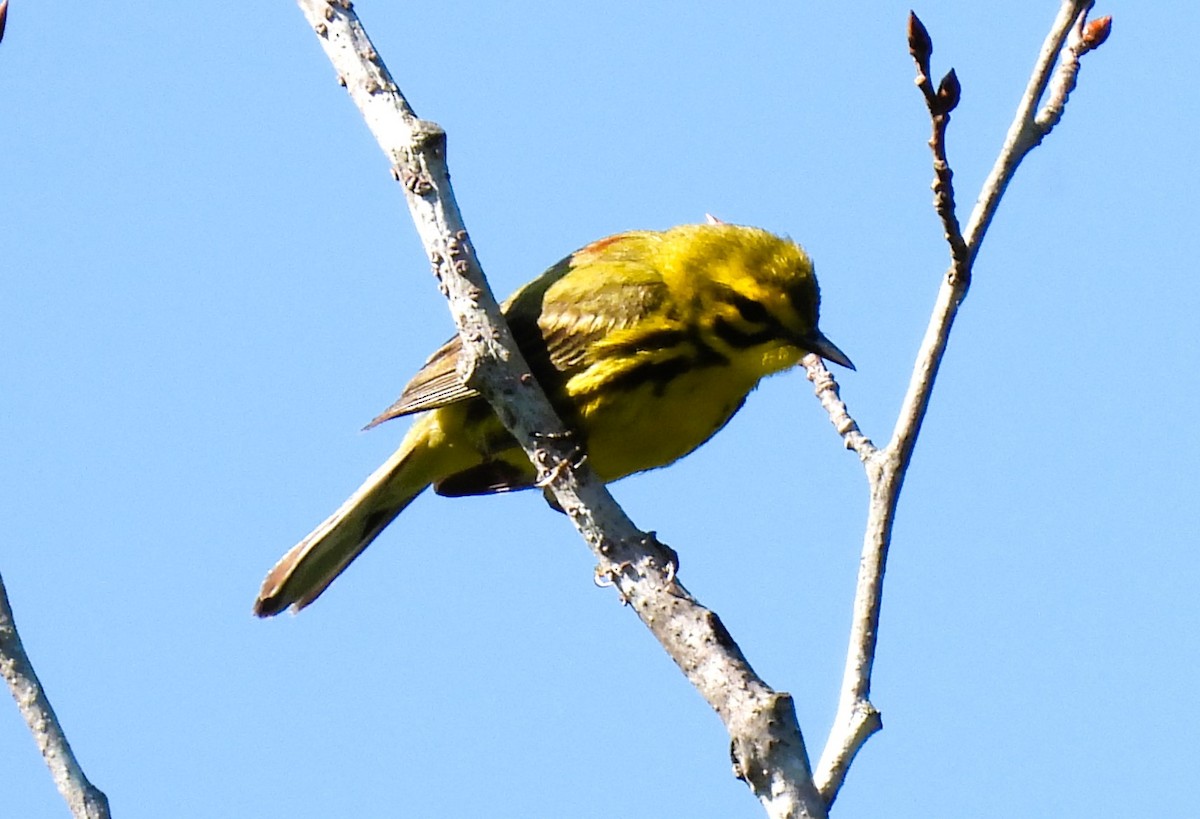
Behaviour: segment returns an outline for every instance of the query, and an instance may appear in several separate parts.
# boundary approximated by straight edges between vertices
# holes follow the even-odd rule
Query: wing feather
[[[631,232],[600,240],[568,256],[508,299],[503,308],[516,342],[539,382],[553,396],[571,376],[589,367],[598,342],[614,332],[628,329],[662,309],[668,291],[660,272],[649,263],[655,257],[651,245],[660,239],[657,233]],[[399,416],[435,409],[478,396],[477,392],[459,382],[456,367],[462,344],[456,335],[436,351],[406,387],[399,399],[368,424],[367,429]]]

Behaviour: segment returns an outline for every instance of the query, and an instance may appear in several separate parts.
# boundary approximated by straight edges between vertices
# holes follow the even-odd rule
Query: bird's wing
[[[479,393],[461,384],[457,374],[457,362],[461,347],[461,340],[456,335],[440,347],[411,380],[399,398],[363,429],[370,429],[388,420],[408,414],[434,409],[473,397]]]
[[[516,342],[539,382],[551,393],[569,377],[589,365],[596,343],[612,334],[635,326],[646,317],[662,310],[667,294],[661,273],[651,263],[656,233],[634,232],[606,238],[585,247],[556,264],[505,302],[503,309]],[[368,429],[395,417],[435,409],[477,396],[478,392],[460,383],[456,369],[462,343],[456,335],[437,350],[408,384],[399,399],[368,424]]]

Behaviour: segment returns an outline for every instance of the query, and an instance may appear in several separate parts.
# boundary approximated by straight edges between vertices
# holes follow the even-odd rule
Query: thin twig
[[[814,384],[814,392],[838,433],[843,439],[846,448],[856,452],[864,462],[878,450],[873,442],[862,433],[841,398],[839,385],[820,357],[815,354],[808,354],[802,360],[807,379]]]
[[[106,795],[90,783],[77,760],[53,709],[25,651],[17,629],[2,577],[0,577],[0,673],[6,681],[21,713],[50,770],[54,781],[76,819],[107,819],[110,815]]]
[[[1059,120],[1069,92],[1074,86],[1079,68],[1078,56],[1096,47],[1106,38],[1111,26],[1111,17],[1101,18],[1088,25],[1083,22],[1094,4],[1093,0],[1064,0],[1040,52],[1032,74],[1000,153],[983,185],[981,195],[972,212],[964,232],[972,262],[997,208],[1001,198],[1018,165],[1029,152],[1040,143]],[[1081,43],[1072,60],[1071,45],[1064,54],[1064,42],[1072,30],[1092,29],[1097,23],[1099,30],[1085,50]],[[1053,92],[1042,113],[1038,113],[1038,106],[1051,80],[1057,59],[1061,56],[1067,57],[1059,66]]]
[[[298,0],[334,67],[392,164],[394,177],[403,184],[413,219],[451,307],[464,346],[460,376],[484,395],[539,470],[539,483],[548,486],[598,559],[597,574],[616,587],[622,601],[627,601],[725,723],[731,737],[735,774],[745,780],[773,818],[824,817],[827,811],[813,783],[808,758],[789,694],[773,691],[754,672],[716,615],[699,604],[677,580],[674,552],[638,530],[584,464],[575,464],[575,445],[522,360],[483,275],[454,199],[446,166],[446,136],[438,125],[418,118],[399,91],[347,1]]]
[[[1001,151],[972,212],[965,231],[959,233],[945,143],[949,112],[959,100],[957,76],[950,71],[935,93],[928,75],[932,43],[923,25],[912,15],[909,26],[909,46],[918,70],[916,81],[929,108],[934,132],[929,144],[933,153],[935,205],[950,247],[951,265],[938,292],[933,311],[889,445],[863,458],[870,490],[868,516],[854,605],[854,616],[838,711],[814,778],[828,805],[834,802],[853,757],[882,722],[869,699],[871,675],[877,639],[885,566],[899,495],[958,309],[966,294],[979,247],[1002,196],[1022,158],[1039,143],[1060,119],[1067,97],[1075,85],[1080,55],[1101,45],[1112,27],[1109,17],[1085,23],[1093,0],[1065,0],[1046,40]],[[845,424],[843,404],[836,415],[829,409],[834,425]],[[1049,85],[1051,96],[1039,114],[1034,114]]]
[[[950,246],[952,259],[952,276],[964,279],[963,292],[969,287],[969,270],[966,247],[957,216],[954,198],[953,175],[946,153],[945,139],[951,113],[958,105],[961,95],[961,85],[953,68],[943,78],[935,92],[930,77],[930,61],[932,53],[932,41],[925,27],[914,13],[910,13],[908,24],[909,51],[917,67],[917,75],[914,81],[922,93],[930,113],[932,132],[929,144],[934,156],[935,179],[931,187],[935,194],[934,207],[943,224],[944,236]]]

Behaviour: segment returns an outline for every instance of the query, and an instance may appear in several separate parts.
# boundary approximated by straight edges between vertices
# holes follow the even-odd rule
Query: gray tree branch
[[[813,778],[790,696],[773,690],[757,677],[715,614],[701,606],[677,581],[675,553],[633,525],[584,463],[574,463],[575,447],[517,351],[476,259],[453,196],[446,169],[446,136],[436,124],[418,118],[401,95],[347,2],[299,1],[336,70],[391,162],[395,178],[403,184],[411,213],[465,344],[461,377],[486,397],[539,470],[541,481],[569,516],[598,559],[597,577],[618,590],[723,720],[731,736],[736,774],[747,782],[772,817],[824,816],[835,798],[856,753],[882,723],[869,697],[887,553],[899,494],[957,310],[969,286],[975,256],[1000,199],[1019,162],[1060,119],[1067,96],[1074,87],[1080,56],[1104,42],[1110,20],[1085,21],[1092,0],[1065,0],[1048,37],[1006,142],[963,232],[957,220],[951,170],[945,152],[946,127],[961,90],[951,71],[934,90],[927,68],[932,43],[915,17],[909,40],[933,125],[935,206],[951,250],[951,266],[942,284],[891,441],[880,450],[862,433],[840,397],[838,385],[817,356],[803,362],[816,393],[843,441],[863,462],[871,492],[845,674],[835,724]],[[1049,87],[1051,96],[1040,110],[1036,108]]]
[[[110,816],[108,802],[104,793],[90,783],[77,760],[22,644],[2,577],[0,577],[0,673],[5,679],[21,713],[50,770],[54,781],[76,819],[106,819]]]
[[[825,817],[825,806],[814,786],[806,750],[789,694],[774,691],[755,674],[716,614],[699,604],[677,580],[675,553],[635,527],[584,462],[575,464],[577,449],[517,350],[480,267],[450,187],[446,164],[446,136],[439,126],[416,116],[391,77],[348,2],[298,1],[345,87],[392,164],[393,176],[402,183],[414,222],[454,316],[464,348],[460,376],[488,400],[540,472],[541,482],[553,495],[598,558],[597,577],[616,588],[722,720],[730,734],[735,773],[748,784],[772,818]]]
[[[932,41],[914,14],[910,19],[910,49],[917,64],[917,82],[929,108],[934,129],[930,144],[934,159],[934,204],[950,247],[951,265],[943,279],[891,440],[883,449],[866,448],[855,436],[862,436],[839,397],[834,403],[827,396],[837,396],[837,385],[820,360],[806,362],[806,368],[839,433],[863,461],[871,494],[854,605],[853,622],[838,711],[814,778],[827,805],[834,801],[856,752],[881,725],[880,715],[870,701],[870,683],[878,633],[884,574],[898,498],[957,312],[969,288],[973,265],[982,241],[1007,186],[1024,156],[1037,145],[1061,118],[1065,102],[1076,81],[1082,54],[1099,46],[1110,33],[1111,18],[1086,21],[1094,0],[1064,0],[1043,46],[999,156],[985,183],[964,231],[960,232],[955,209],[952,177],[945,150],[946,127],[960,91],[952,70],[935,91],[928,76]],[[1049,86],[1051,92],[1043,108],[1037,109]]]

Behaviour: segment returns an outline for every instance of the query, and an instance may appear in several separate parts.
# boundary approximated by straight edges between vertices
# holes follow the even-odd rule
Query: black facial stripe
[[[711,366],[728,364],[729,360],[726,356],[711,346],[698,330],[693,329],[688,338],[695,348],[695,362],[697,366]]]
[[[755,300],[735,292],[730,298],[730,303],[735,307],[742,318],[748,323],[766,325],[775,324],[774,319],[763,304]]]
[[[753,330],[742,329],[721,316],[717,316],[713,321],[712,330],[720,339],[733,348],[746,349],[779,339],[781,335],[777,326],[770,325]]]
[[[819,304],[819,292],[814,282],[805,281],[796,284],[786,290],[785,295],[792,308],[800,317],[812,320],[815,324],[817,308]]]

